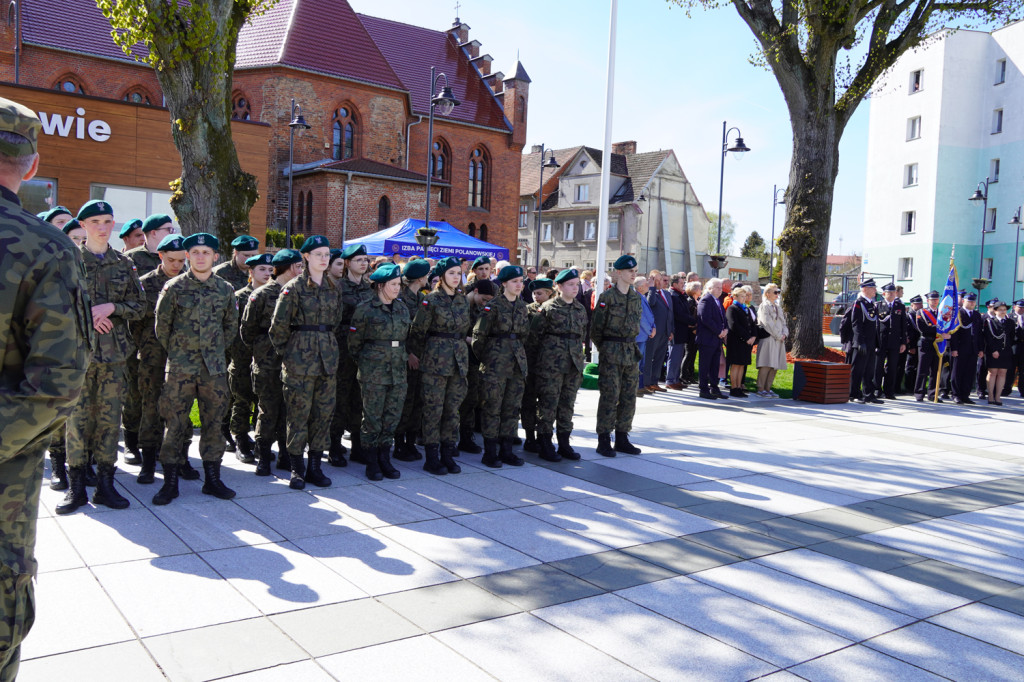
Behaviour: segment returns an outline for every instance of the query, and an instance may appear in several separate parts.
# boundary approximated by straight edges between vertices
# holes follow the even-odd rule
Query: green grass
[[[792,399],[794,367],[793,364],[788,364],[787,369],[778,371],[775,377],[771,390],[778,394],[781,398]],[[749,365],[747,369],[745,385],[749,388],[751,392],[756,391],[758,369],[753,365]]]

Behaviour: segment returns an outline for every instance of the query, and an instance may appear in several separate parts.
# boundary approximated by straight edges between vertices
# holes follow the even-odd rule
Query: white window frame
[[[575,241],[575,225],[573,221],[563,223],[563,237],[562,241],[568,242]]]
[[[990,162],[990,173],[989,171],[990,184],[998,182],[1001,168],[1001,163],[999,158],[993,158]]]
[[[519,210],[519,228],[524,228],[528,227],[529,222],[528,218],[529,214],[529,205],[521,202]]]
[[[997,207],[989,207],[987,210],[985,226],[984,228],[986,233],[991,233],[996,231],[997,221]]]
[[[907,119],[907,141],[920,139],[921,135],[921,116],[916,116]]]
[[[992,132],[991,134],[1000,134],[1003,132],[1004,114],[1003,108],[998,108],[993,111]]]
[[[983,277],[990,280],[992,279],[994,262],[994,258],[984,258],[983,261],[983,265],[982,269],[983,273]]]
[[[897,279],[902,280],[909,280],[913,279],[913,257],[905,257],[898,260],[898,270]]]
[[[585,183],[576,185],[574,193],[574,201],[577,203],[584,203],[589,202],[589,185]]]
[[[563,269],[568,269],[574,267],[574,263],[571,261],[563,261]]]
[[[609,218],[608,240],[619,239],[620,222],[618,218]]]
[[[552,222],[542,222],[541,225],[541,242],[552,242]]]
[[[901,234],[905,235],[914,234],[916,233],[916,211],[911,210],[902,212],[901,225]]]
[[[910,73],[909,94],[915,94],[923,90],[923,76],[924,68],[914,70]]]
[[[584,269],[589,270],[593,272],[594,270],[594,261],[585,261],[584,264]]]
[[[1016,282],[1020,282],[1024,281],[1024,256],[1018,257],[1018,261],[1016,270],[1017,276]]]
[[[903,187],[913,187],[918,185],[919,179],[919,163],[913,163],[904,165]]]
[[[595,241],[597,232],[597,220],[586,220],[584,223],[583,241]]]
[[[996,61],[996,74],[995,85],[999,85],[1005,83],[1006,79],[1006,72],[1007,62],[1006,58],[1003,58]]]

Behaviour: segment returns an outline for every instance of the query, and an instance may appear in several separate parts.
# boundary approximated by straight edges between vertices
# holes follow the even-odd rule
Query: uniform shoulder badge
[[[491,310],[490,306],[486,306],[482,309],[485,311],[489,312]]]
[[[608,306],[607,305],[606,302],[602,301],[600,303],[599,301],[599,306],[603,308]]]
[[[255,292],[248,297],[248,298],[250,302],[255,301],[257,297],[256,298]]]
[[[429,301],[425,299],[422,301],[422,305],[426,307],[429,306]]]
[[[358,329],[354,326],[350,326],[349,329],[350,332],[356,332],[357,330]]]

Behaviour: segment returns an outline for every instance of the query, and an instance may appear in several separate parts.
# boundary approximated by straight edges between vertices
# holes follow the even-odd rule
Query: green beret
[[[73,218],[65,224],[61,229],[66,236],[70,231],[74,229],[83,229],[81,225],[77,219]]]
[[[232,248],[239,251],[255,251],[259,249],[259,241],[253,237],[247,235],[243,235],[235,238],[231,243]]]
[[[474,260],[472,264],[470,269],[472,270],[482,265],[491,265],[489,257],[484,256],[480,256]]]
[[[300,248],[301,253],[306,254],[318,248],[327,247],[329,248],[329,243],[325,236],[318,235],[310,235],[304,242]]]
[[[637,261],[632,255],[624,254],[615,260],[613,267],[616,270],[629,270],[637,267]]]
[[[185,237],[183,241],[183,246],[186,251],[198,246],[205,246],[217,251],[219,250],[219,241],[217,237],[208,233],[197,233]]]
[[[504,283],[512,279],[523,277],[524,275],[522,267],[515,265],[507,265],[500,270],[497,276],[497,281],[500,283]]]
[[[573,279],[579,278],[579,274],[577,270],[573,268],[565,269],[559,272],[554,281],[557,283],[563,283]]]
[[[367,250],[363,244],[352,244],[342,249],[341,258],[347,260],[359,256],[363,256],[367,255]]]
[[[78,212],[77,219],[80,221],[93,217],[104,215],[109,215],[113,217],[113,210],[110,204],[102,200],[92,200],[83,205]]]
[[[331,249],[330,254],[330,259],[329,263],[333,263],[336,260],[342,256],[342,249]]]
[[[245,264],[251,268],[262,265],[272,265],[272,254],[264,253],[250,257],[245,260]]]
[[[176,234],[168,234],[160,242],[157,248],[157,252],[166,252],[185,251],[184,240],[185,239],[182,235]]]
[[[301,255],[293,249],[282,249],[275,254],[271,260],[271,264],[277,267],[289,266],[302,261]]]
[[[384,263],[377,268],[370,276],[370,281],[380,283],[389,281],[393,279],[401,277],[401,270],[397,264],[391,263]]]
[[[142,226],[143,232],[147,233],[164,227],[165,225],[169,228],[173,222],[172,218],[168,215],[164,214],[152,214],[142,221]]]
[[[61,215],[73,216],[69,209],[63,206],[58,206],[37,215],[46,222],[50,222],[55,218]]]
[[[546,278],[538,278],[529,283],[529,291],[532,292],[539,289],[546,289],[550,290],[553,289],[553,280]]]
[[[427,275],[430,271],[430,266],[429,262],[423,259],[414,259],[407,262],[403,270],[403,275],[406,279],[411,281],[419,279]]]
[[[25,138],[25,142],[10,142],[6,140],[0,140],[0,154],[12,158],[18,158],[36,153],[38,135],[41,128],[41,122],[34,112],[23,105],[8,99],[0,98],[0,130],[18,135]]]
[[[123,225],[119,233],[119,237],[123,239],[129,235],[134,231],[143,227],[143,221],[139,219],[132,219]]]
[[[440,277],[449,269],[457,267],[461,269],[461,259],[454,257],[447,257],[437,262],[435,266],[435,271]]]

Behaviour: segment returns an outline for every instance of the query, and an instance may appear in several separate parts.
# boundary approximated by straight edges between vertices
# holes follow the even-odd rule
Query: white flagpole
[[[610,172],[612,148],[612,133],[615,53],[616,47],[617,11],[618,0],[610,0],[610,16],[609,39],[606,85],[606,105],[604,142],[601,167],[601,183],[598,234],[597,235],[597,256],[595,264],[595,288],[598,294],[604,289],[604,277],[607,273],[606,258],[609,217],[610,183]],[[621,231],[624,226],[620,224]]]

